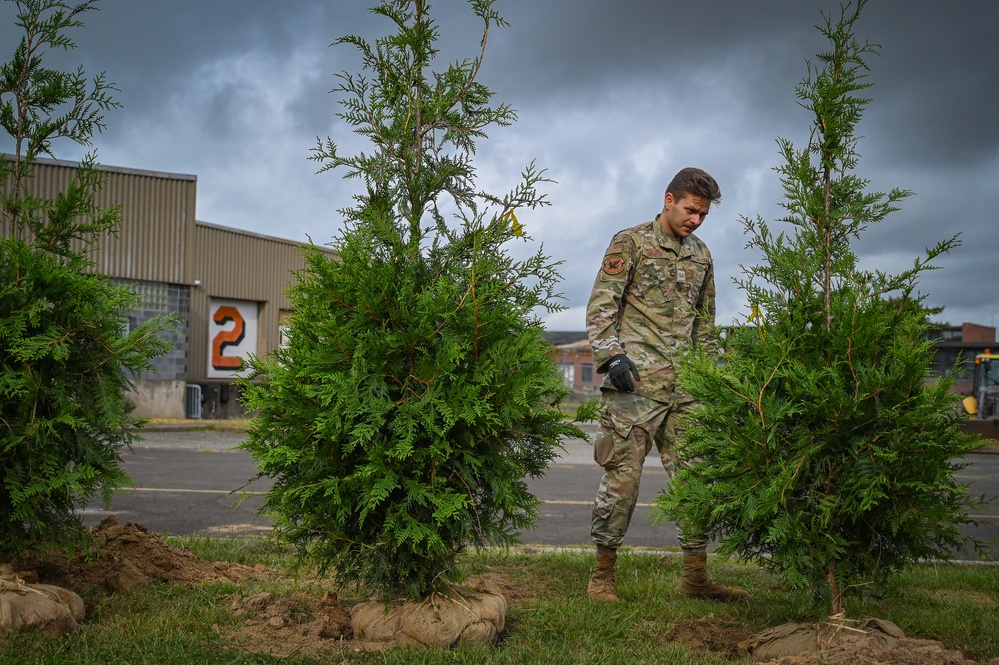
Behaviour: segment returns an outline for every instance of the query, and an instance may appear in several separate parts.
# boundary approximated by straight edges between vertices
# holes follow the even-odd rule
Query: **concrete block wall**
[[[179,320],[174,329],[161,332],[160,337],[166,340],[172,347],[167,353],[151,360],[152,370],[141,378],[153,381],[183,381],[188,377],[190,290],[189,286],[155,282],[114,280],[118,283],[129,286],[140,298],[137,309],[129,315],[130,324],[133,328],[161,315],[176,316]]]

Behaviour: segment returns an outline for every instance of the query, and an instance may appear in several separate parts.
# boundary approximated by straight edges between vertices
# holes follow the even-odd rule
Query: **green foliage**
[[[242,398],[257,413],[244,448],[253,454],[261,474],[275,480],[262,508],[274,518],[278,534],[343,582],[359,582],[382,594],[423,597],[455,576],[454,560],[468,545],[508,545],[536,519],[538,503],[523,479],[542,475],[564,436],[583,436],[558,409],[569,390],[562,384],[535,311],[555,309],[556,266],[540,251],[525,259],[513,259],[506,245],[525,236],[513,210],[545,205],[535,188],[546,179],[531,164],[511,193],[500,197],[475,190],[471,155],[486,126],[510,124],[515,116],[507,106],[489,107],[491,93],[475,80],[481,58],[454,63],[441,72],[430,72],[437,32],[427,4],[397,0],[371,10],[392,20],[399,32],[374,43],[350,35],[337,42],[357,47],[373,80],[341,73],[344,111],[338,115],[376,145],[374,153],[342,158],[333,140],[319,141],[313,156],[325,169],[346,168],[346,177],[363,178],[367,189],[354,208],[343,210],[345,229],[332,243],[336,259],[313,246],[290,294],[295,313],[289,323],[289,345],[270,359],[252,358]],[[483,22],[483,50],[491,26],[503,23],[488,2],[478,0],[469,4]]]
[[[31,165],[40,153],[51,155],[52,141],[63,137],[88,146],[93,131],[103,127],[103,111],[115,107],[101,76],[89,87],[81,73],[65,74],[41,67],[41,55],[45,48],[72,48],[62,31],[82,25],[77,16],[92,6],[90,2],[72,8],[51,0],[18,0],[18,23],[25,31],[11,61],[0,68],[0,120],[17,145],[17,154],[0,159],[0,222],[5,233],[0,240],[0,558],[58,545],[75,545],[83,535],[75,510],[97,496],[109,504],[113,490],[131,482],[121,468],[120,451],[131,443],[137,419],[129,414],[122,393],[131,386],[129,376],[149,368],[149,358],[164,352],[168,345],[154,334],[168,322],[154,320],[123,334],[137,299],[129,290],[93,273],[86,251],[100,233],[113,231],[120,221],[118,208],[102,209],[95,202],[104,178],[90,155],[83,161],[71,186],[50,200],[32,195]]]
[[[855,127],[868,100],[856,95],[866,87],[864,57],[877,49],[857,41],[852,31],[865,0],[858,0],[852,14],[848,5],[837,24],[827,18],[822,32],[833,45],[797,89],[798,99],[814,118],[808,149],[797,152],[787,140],[778,140],[786,164],[777,168],[784,188],[791,234],[774,234],[762,219],[744,221],[750,247],[760,250],[766,262],[746,269],[740,282],[754,308],[747,326],[734,328],[727,337],[724,363],[696,354],[682,361],[682,387],[702,403],[686,438],[691,454],[704,457],[695,468],[678,474],[671,492],[658,500],[664,514],[702,528],[721,541],[720,552],[756,560],[796,587],[808,587],[829,598],[831,614],[843,612],[842,593],[849,587],[891,577],[907,563],[926,557],[947,558],[967,543],[958,528],[973,521],[966,514],[979,504],[955,478],[963,456],[981,445],[977,438],[962,433],[950,379],[927,382],[932,354],[923,299],[916,291],[919,276],[942,254],[957,245],[957,237],[937,244],[900,275],[861,269],[849,243],[871,224],[882,221],[909,192],[866,193],[868,182],[851,173],[857,163]]]
[[[59,0],[13,0],[18,9],[16,25],[25,31],[9,62],[0,65],[0,91],[5,97],[0,104],[0,123],[15,142],[15,160],[30,163],[43,154],[52,156],[52,142],[63,137],[81,145],[89,145],[94,134],[105,129],[104,112],[119,106],[110,95],[115,90],[102,73],[89,83],[82,69],[72,72],[64,72],[43,67],[43,56],[46,49],[70,50],[76,46],[65,33],[69,29],[84,26],[80,17],[84,12],[94,10],[95,0],[71,5]]]

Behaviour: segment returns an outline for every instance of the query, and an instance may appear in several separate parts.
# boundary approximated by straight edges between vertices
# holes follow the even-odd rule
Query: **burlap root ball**
[[[82,600],[77,594],[59,587],[43,584],[28,584],[15,574],[8,564],[0,567],[0,635],[16,633],[27,630],[35,630],[51,636],[62,636],[72,631],[85,616],[85,608]]]
[[[351,611],[351,625],[355,640],[379,643],[414,644],[449,647],[464,643],[478,643],[493,645],[504,628],[507,603],[497,587],[487,582],[471,585],[452,587],[447,595],[435,594],[421,602],[407,601],[384,602],[372,601],[354,606]]]

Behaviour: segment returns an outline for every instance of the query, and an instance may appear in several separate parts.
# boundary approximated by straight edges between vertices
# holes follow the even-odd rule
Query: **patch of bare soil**
[[[672,642],[678,642],[701,654],[712,654],[734,659],[742,658],[745,654],[740,651],[740,644],[751,636],[750,631],[731,616],[711,614],[696,620],[679,622],[667,638]]]
[[[299,592],[281,598],[266,591],[245,597],[236,594],[229,597],[231,601],[230,610],[238,617],[244,617],[244,623],[228,636],[231,642],[241,650],[278,657],[300,654],[316,655],[327,651],[348,648],[360,651],[362,645],[352,642],[350,612],[341,605],[335,593],[327,592],[321,597]],[[372,645],[363,645],[366,650]]]
[[[92,530],[95,546],[93,551],[79,553],[68,561],[64,553],[54,551],[41,559],[16,562],[16,568],[48,584],[79,590],[94,588],[117,591],[141,588],[157,582],[193,584],[201,582],[218,581],[241,582],[266,576],[266,570],[225,562],[208,562],[196,556],[186,548],[174,548],[165,543],[159,535],[149,530],[145,525],[130,521],[122,524],[113,516],[109,516]]]

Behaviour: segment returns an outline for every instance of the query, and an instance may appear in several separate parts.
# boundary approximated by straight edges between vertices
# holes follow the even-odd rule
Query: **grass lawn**
[[[66,639],[52,639],[29,633],[0,640],[0,664],[67,663],[102,665],[109,663],[234,664],[267,663],[299,664],[342,663],[452,664],[457,663],[630,664],[717,664],[739,662],[736,641],[782,623],[817,620],[822,615],[807,593],[786,591],[772,575],[754,566],[730,562],[712,562],[710,570],[721,581],[746,587],[754,596],[748,605],[689,600],[676,595],[681,569],[678,556],[625,552],[620,556],[618,586],[623,602],[612,606],[592,604],[584,594],[593,559],[592,552],[487,551],[470,553],[462,559],[467,573],[495,579],[509,602],[506,627],[496,647],[358,649],[353,641],[320,636],[309,627],[319,598],[336,598],[342,609],[368,598],[360,589],[337,589],[330,579],[318,580],[306,572],[294,570],[292,557],[265,538],[249,539],[167,539],[172,546],[186,546],[202,559],[267,567],[268,575],[236,583],[156,584],[124,593],[93,589],[81,590],[89,612],[84,624]],[[933,639],[982,663],[999,656],[999,567],[983,565],[925,564],[910,567],[887,588],[865,590],[847,598],[851,618],[878,617],[897,623],[909,637]],[[245,610],[253,598],[267,598],[280,615],[271,612],[270,624]]]

